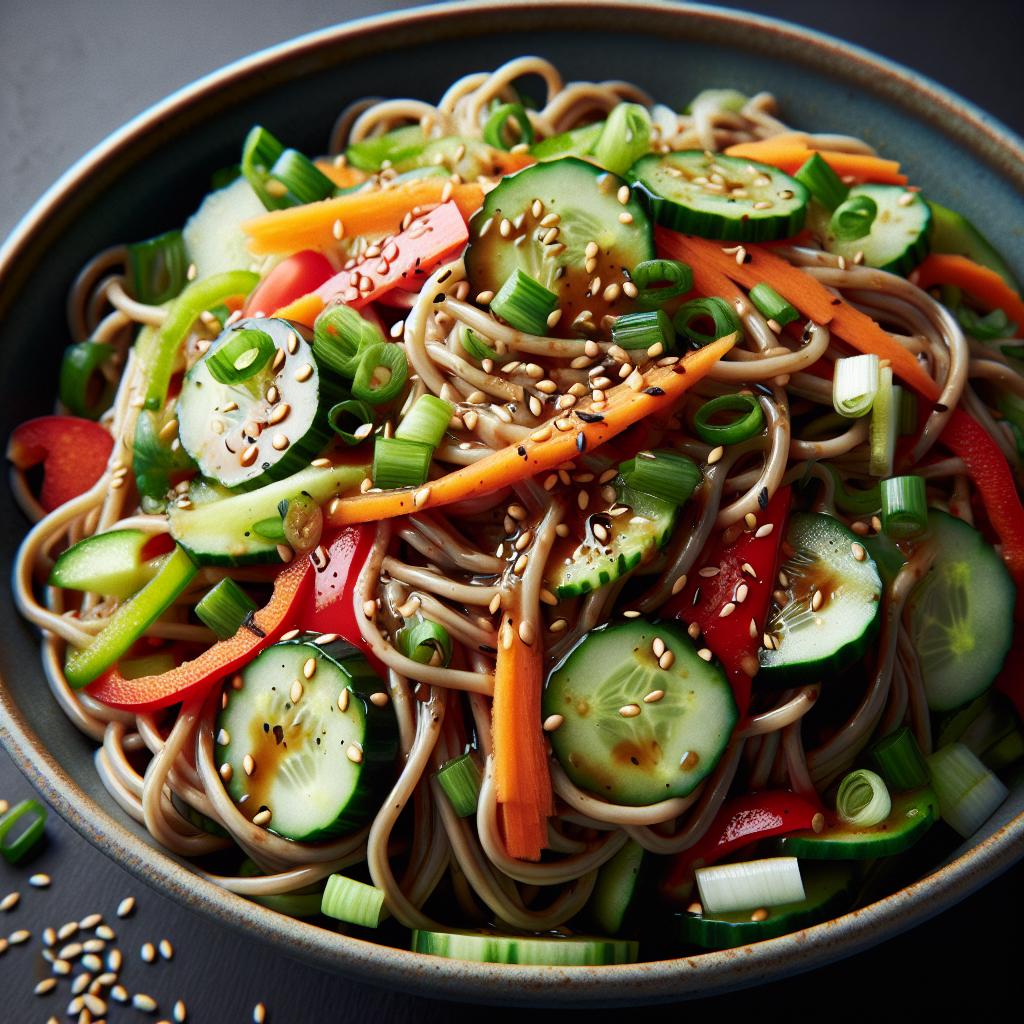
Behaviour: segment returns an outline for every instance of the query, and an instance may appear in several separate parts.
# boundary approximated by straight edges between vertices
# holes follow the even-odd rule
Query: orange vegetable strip
[[[499,450],[481,460],[420,487],[363,494],[340,500],[327,515],[333,525],[376,521],[445,505],[496,490],[553,469],[563,462],[577,458],[582,451],[591,451],[641,419],[671,405],[710,370],[735,344],[735,335],[730,335],[686,355],[676,366],[655,368],[646,374],[646,389],[659,389],[661,394],[637,393],[624,386],[612,392],[598,422],[586,422],[576,416],[577,412],[591,413],[589,401],[573,409],[566,418],[576,420],[569,431],[553,429],[545,440],[528,439]]]
[[[299,298],[271,314],[275,317],[301,323],[312,330],[316,318],[324,308],[324,300],[315,291]]]
[[[436,177],[416,180],[394,188],[372,192],[360,192],[266,213],[243,223],[242,227],[249,237],[249,248],[256,255],[290,253],[306,249],[329,249],[336,246],[335,225],[340,220],[346,237],[398,234],[404,216],[418,206],[428,206],[439,203],[446,186],[451,188],[451,196],[466,219],[482,205],[484,191],[475,183],[451,186],[449,180]]]
[[[952,285],[958,287],[988,309],[1002,309],[1010,320],[1017,323],[1018,327],[1024,327],[1024,301],[995,271],[979,264],[962,255],[933,253],[927,257],[911,275],[911,279],[920,287],[925,289],[937,285]]]
[[[498,644],[492,714],[495,784],[506,844],[510,854],[518,859],[538,860],[547,841],[547,818],[554,808],[541,721],[541,694],[543,682],[543,653],[540,643],[526,644],[520,638],[515,614],[506,613],[499,635],[503,640]]]
[[[349,165],[339,166],[331,159],[323,159],[315,161],[315,166],[339,188],[348,188],[366,181],[368,176],[365,172]]]
[[[907,176],[901,173],[899,162],[865,154],[853,154],[811,147],[798,135],[783,135],[763,140],[736,144],[724,150],[728,156],[757,161],[776,167],[790,174],[794,174],[814,152],[818,153],[840,177],[855,179],[856,183],[871,182],[903,185],[907,183]]]

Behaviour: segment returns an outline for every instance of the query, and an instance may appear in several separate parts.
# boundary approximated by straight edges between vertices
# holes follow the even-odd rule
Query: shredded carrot
[[[377,521],[445,505],[490,492],[556,468],[563,462],[578,458],[582,451],[591,451],[641,419],[671,405],[710,370],[734,345],[737,336],[730,335],[687,355],[676,366],[655,368],[646,374],[643,392],[624,387],[614,389],[597,422],[587,422],[578,416],[578,411],[592,416],[589,403],[583,403],[564,418],[575,420],[569,430],[561,431],[549,426],[544,429],[545,433],[498,450],[477,462],[448,474],[421,487],[362,494],[340,500],[327,515],[333,525]]]
[[[462,215],[467,218],[483,204],[483,190],[475,183],[452,186],[448,180],[435,177],[421,179],[393,188],[371,192],[360,192],[266,213],[241,225],[249,237],[249,248],[256,255],[291,253],[305,249],[327,249],[337,245],[336,225],[339,221],[345,236],[382,236],[400,231],[403,217],[417,207],[427,207],[441,202],[444,189],[448,188]]]
[[[502,624],[496,659],[492,722],[496,794],[508,853],[519,859],[538,860],[547,842],[547,818],[554,810],[544,739],[540,729],[543,674],[543,653],[540,643],[525,644],[518,632],[519,623],[513,613],[507,613]]]
[[[868,182],[906,185],[908,179],[900,170],[900,164],[896,161],[865,154],[854,154],[817,148],[808,144],[808,137],[800,133],[787,133],[767,139],[735,144],[724,151],[729,156],[758,161],[792,174],[816,151],[841,178],[853,178],[855,183]]]
[[[349,165],[337,166],[332,159],[316,160],[316,167],[339,188],[350,188],[355,185],[363,183],[367,178],[367,173]]]
[[[276,311],[272,315],[277,318],[287,319],[301,324],[312,329],[316,318],[324,307],[324,301],[317,293],[313,292],[303,296]]]
[[[1009,320],[1017,323],[1018,327],[1024,327],[1024,302],[996,271],[977,263],[962,255],[933,253],[926,258],[911,275],[911,279],[920,287],[925,289],[937,285],[951,285],[960,288],[987,309],[1002,309]]]

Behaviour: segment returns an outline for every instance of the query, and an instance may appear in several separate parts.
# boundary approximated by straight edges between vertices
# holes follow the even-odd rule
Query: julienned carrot
[[[316,318],[324,308],[324,300],[315,292],[314,292],[303,296],[289,304],[273,312],[274,317],[294,321],[312,329]]]
[[[482,205],[483,192],[479,184],[471,183],[452,186],[447,179],[434,177],[416,180],[393,188],[370,192],[359,192],[267,213],[246,222],[242,226],[249,238],[249,248],[255,255],[285,254],[306,249],[325,249],[337,246],[338,221],[345,237],[364,236],[380,236],[397,233],[406,214],[415,208],[439,203],[447,186],[463,217],[468,218]]]
[[[1019,294],[1010,287],[998,273],[961,255],[953,254],[933,253],[926,258],[910,277],[920,288],[927,288],[937,285],[951,285],[961,289],[989,310],[1000,309],[1019,327],[1024,327],[1024,302]]]
[[[507,446],[476,462],[430,482],[422,487],[363,494],[339,500],[328,513],[329,521],[336,525],[376,521],[446,505],[496,490],[553,469],[614,437],[639,420],[670,406],[709,371],[734,345],[737,336],[730,335],[689,354],[673,367],[657,367],[647,373],[643,391],[635,392],[624,386],[612,391],[606,407],[596,414],[583,402],[569,414],[575,422],[564,432],[549,426],[520,443]]]
[[[527,644],[520,637],[519,624],[511,613],[505,616],[500,633],[501,638],[496,658],[492,720],[496,795],[508,853],[519,859],[538,860],[547,842],[547,818],[553,811],[553,801],[544,740],[540,729],[543,676],[543,653],[540,643]]]
[[[367,173],[349,165],[339,166],[332,160],[328,159],[316,160],[316,167],[339,188],[348,188],[366,181]]]
[[[857,183],[871,182],[875,183],[906,184],[908,179],[900,170],[900,164],[896,161],[864,154],[854,154],[817,148],[808,144],[807,137],[799,133],[793,133],[757,141],[735,144],[724,151],[729,156],[753,160],[770,165],[791,174],[795,173],[814,152],[818,153],[840,177],[853,179]]]

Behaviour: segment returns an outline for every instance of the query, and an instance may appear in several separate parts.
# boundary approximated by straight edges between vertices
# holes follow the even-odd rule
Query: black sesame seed
[[[579,452],[584,452],[586,449],[586,439],[585,435],[582,431],[576,434],[576,446]]]
[[[601,414],[585,412],[586,411],[578,410],[576,412],[577,417],[584,422],[591,423],[602,422],[604,418]]]
[[[662,397],[665,393],[663,389],[657,386],[651,386],[644,389],[643,393],[649,396],[656,397]]]

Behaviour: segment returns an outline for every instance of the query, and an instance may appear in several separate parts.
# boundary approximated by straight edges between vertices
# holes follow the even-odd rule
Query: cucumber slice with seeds
[[[641,807],[673,796],[686,796],[715,768],[727,744],[738,715],[730,687],[720,666],[701,659],[684,629],[674,622],[652,623],[638,618],[592,630],[548,676],[543,699],[543,716],[560,715],[564,722],[549,736],[556,758],[575,785],[616,803]]]
[[[320,370],[310,345],[295,326],[286,321],[272,318],[257,318],[238,321],[225,331],[186,375],[178,402],[179,438],[204,475],[232,489],[249,490],[303,469],[324,447],[332,435],[325,416],[333,404],[348,397],[347,392]],[[256,330],[269,335],[276,349],[273,359],[254,375],[233,385],[218,382],[209,369],[209,359],[223,346],[228,345],[239,330]]]
[[[969,702],[986,690],[1000,671],[1013,639],[1016,588],[1003,561],[980,533],[959,519],[937,510],[929,510],[929,542],[935,545],[936,557],[928,573],[911,594],[907,606],[911,638],[919,658],[927,702],[932,711],[947,711]]]
[[[556,937],[506,936],[481,932],[437,932],[414,929],[411,948],[414,952],[480,963],[520,964],[542,966],[590,966],[635,963],[640,952],[636,941],[583,937]]]
[[[876,566],[856,536],[837,519],[823,514],[809,513],[792,515],[786,539],[795,552],[782,563],[780,574],[788,583],[781,587],[786,603],[772,602],[765,633],[773,640],[771,648],[760,648],[761,681],[787,686],[830,678],[857,660],[864,653],[877,628],[883,586]]]
[[[241,689],[226,688],[227,705],[218,714],[217,759],[231,768],[227,789],[242,813],[252,820],[262,811],[270,810],[269,830],[290,840],[309,841],[352,831],[372,818],[392,774],[397,745],[396,724],[390,704],[378,708],[369,698],[380,690],[379,679],[362,654],[343,641],[320,645],[302,638],[271,645],[244,669]]]
[[[929,232],[932,215],[929,205],[916,193],[899,186],[880,184],[863,184],[849,189],[848,200],[864,196],[876,204],[877,212],[868,235],[853,240],[845,241],[837,239],[829,229],[830,213],[818,204],[813,204],[809,218],[810,226],[829,251],[851,261],[861,252],[864,265],[899,274],[907,274],[922,261],[929,251]]]
[[[604,290],[613,283],[623,284],[626,272],[654,255],[650,223],[641,206],[631,198],[624,206],[616,196],[624,181],[599,167],[570,156],[537,164],[504,178],[486,197],[483,206],[470,220],[470,242],[464,259],[473,295],[486,290],[496,293],[517,268],[557,295],[562,314],[555,333],[571,334],[574,321],[582,312],[590,313],[587,321],[599,326],[604,314],[625,312],[632,305],[623,295],[605,300]],[[587,247],[593,242],[599,251],[591,260],[587,255]],[[595,295],[590,292],[597,277],[601,283]],[[507,236],[501,233],[502,222],[508,220]],[[540,202],[539,216],[534,215],[535,200]]]
[[[705,238],[735,241],[769,241],[793,236],[803,227],[809,196],[807,189],[795,179],[775,168],[752,161],[693,150],[643,156],[633,165],[627,174],[635,192],[654,220],[671,229]]]

